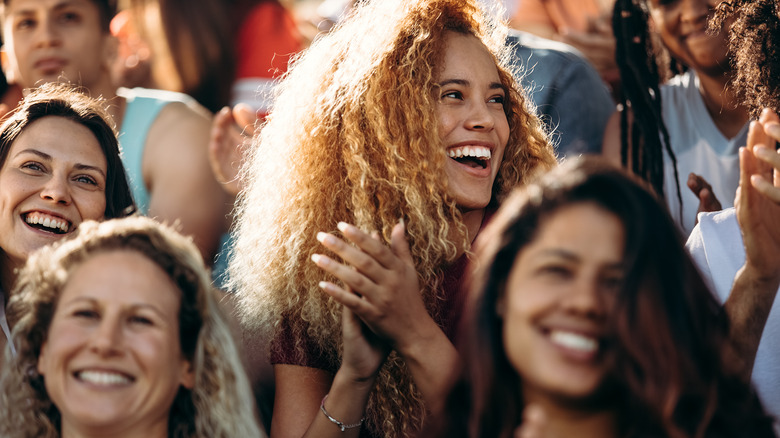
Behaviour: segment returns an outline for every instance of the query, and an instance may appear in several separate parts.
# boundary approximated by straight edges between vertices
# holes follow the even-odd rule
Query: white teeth
[[[550,334],[550,338],[552,342],[566,348],[590,353],[591,352],[595,352],[598,348],[598,341],[591,337],[577,333],[565,331],[552,331]]]
[[[91,371],[82,371],[77,374],[77,378],[83,381],[91,383],[96,385],[107,386],[123,385],[131,383],[130,379],[120,374],[107,372]]]
[[[25,220],[28,224],[35,225],[40,225],[46,228],[49,228],[61,230],[63,233],[67,233],[69,229],[69,226],[68,222],[62,219],[45,215],[36,212],[26,215]]]
[[[489,148],[481,146],[465,146],[459,147],[452,148],[448,150],[448,156],[451,158],[471,157],[489,159],[491,158],[491,151]]]

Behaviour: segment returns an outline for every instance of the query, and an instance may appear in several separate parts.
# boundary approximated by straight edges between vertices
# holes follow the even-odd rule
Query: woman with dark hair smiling
[[[770,417],[766,415],[751,388],[742,380],[738,366],[728,361],[728,320],[687,256],[679,233],[665,208],[646,187],[620,170],[589,160],[571,162],[545,176],[542,181],[512,193],[475,244],[476,258],[469,275],[467,303],[459,339],[465,369],[449,398],[441,436],[496,437],[675,437],[774,437]]]
[[[0,310],[4,309],[11,288],[16,278],[16,270],[22,266],[30,253],[39,248],[68,236],[85,220],[99,220],[124,216],[133,212],[135,207],[120,158],[116,134],[111,119],[99,101],[90,98],[65,85],[47,84],[30,93],[0,126],[0,239],[0,289],[3,299],[0,303]],[[0,313],[4,336],[0,336],[0,346],[5,345],[9,333],[3,312]]]

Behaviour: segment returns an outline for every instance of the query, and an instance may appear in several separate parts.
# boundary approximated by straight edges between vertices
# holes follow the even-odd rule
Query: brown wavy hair
[[[0,435],[6,438],[55,438],[60,436],[61,411],[50,400],[42,377],[36,370],[41,348],[46,339],[60,295],[72,272],[84,262],[95,255],[113,251],[135,251],[153,262],[168,275],[181,292],[181,303],[179,311],[179,337],[182,353],[192,365],[195,375],[195,385],[191,390],[180,387],[173,403],[169,417],[169,438],[213,437],[218,438],[248,437],[259,438],[264,436],[255,421],[253,396],[227,321],[218,306],[217,299],[199,251],[190,238],[182,236],[171,228],[146,217],[133,216],[101,222],[87,221],[80,225],[74,237],[38,251],[28,260],[11,295],[8,307],[8,320],[12,327],[12,340],[19,354],[12,356],[9,347],[5,349],[5,365],[0,376]]]
[[[705,438],[774,437],[771,416],[767,415],[750,385],[742,380],[729,352],[728,320],[724,310],[708,289],[684,247],[684,241],[662,201],[652,193],[647,183],[596,158],[585,158],[569,162],[548,174],[539,182],[517,190],[505,203],[475,243],[475,260],[468,273],[466,307],[460,326],[459,350],[464,363],[464,372],[449,397],[440,429],[425,436],[511,438],[516,427],[521,424],[524,405],[522,397],[522,379],[506,356],[502,332],[503,322],[496,311],[498,301],[506,292],[507,280],[521,252],[537,238],[545,223],[564,208],[581,203],[591,204],[616,216],[622,224],[626,241],[623,257],[625,278],[608,321],[612,335],[606,340],[609,369],[600,396],[604,408],[616,411],[620,436],[635,438],[663,437],[674,438]]]
[[[450,196],[444,167],[447,157],[438,131],[436,77],[442,63],[447,31],[477,36],[494,56],[500,79],[507,92],[504,107],[511,132],[494,186],[491,204],[497,204],[511,188],[523,184],[537,172],[551,168],[557,163],[543,128],[507,67],[506,28],[489,20],[476,0],[381,0],[358,6],[349,18],[329,34],[317,40],[294,63],[277,90],[274,105],[243,169],[247,190],[239,197],[237,235],[231,267],[232,286],[238,293],[244,324],[254,330],[277,331],[283,318],[291,327],[299,353],[309,344],[325,352],[336,370],[341,358],[341,305],[320,291],[318,282],[328,277],[309,260],[312,254],[323,250],[314,237],[318,231],[334,232],[338,221],[350,222],[365,230],[376,230],[387,243],[393,226],[403,217],[426,305],[430,311],[438,305],[441,270],[469,248],[466,229],[454,199]],[[422,425],[424,405],[401,358],[393,352],[384,365],[367,408],[368,428],[392,436],[407,436]]]
[[[776,0],[731,0],[720,3],[710,27],[716,29],[733,16],[734,21],[730,28],[729,48],[733,55],[737,73],[734,82],[736,88],[742,93],[745,104],[749,106],[753,117],[758,118],[762,108],[768,107],[776,112],[780,112],[780,3]]]

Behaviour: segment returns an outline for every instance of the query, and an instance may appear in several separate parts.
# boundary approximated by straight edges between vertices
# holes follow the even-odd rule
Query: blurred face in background
[[[728,58],[728,34],[727,30],[729,22],[725,23],[720,32],[714,36],[707,33],[708,22],[714,14],[714,8],[722,1],[718,0],[648,0],[653,25],[673,57],[697,71],[715,75],[730,71],[731,67]]]
[[[503,343],[508,360],[520,377],[525,402],[565,400],[569,401],[586,400],[600,388],[607,372],[606,355],[607,323],[611,306],[623,279],[622,259],[624,250],[624,233],[622,224],[617,217],[592,203],[581,203],[561,208],[542,221],[543,225],[534,240],[525,246],[517,258],[508,278],[504,295],[498,302],[497,311],[503,322]]]
[[[68,81],[94,90],[109,78],[109,66],[115,54],[116,42],[110,33],[103,30],[99,7],[91,0],[10,0],[5,10],[3,28],[8,64],[6,74],[11,80],[25,88],[32,88],[41,82]]]

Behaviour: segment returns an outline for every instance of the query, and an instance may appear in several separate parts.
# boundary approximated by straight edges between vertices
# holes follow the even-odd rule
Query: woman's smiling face
[[[94,255],[73,269],[62,291],[38,360],[38,369],[44,379],[48,395],[61,412],[63,433],[68,430],[76,435],[132,435],[132,431],[167,430],[167,422],[172,403],[180,387],[192,388],[195,379],[189,362],[182,354],[179,333],[179,313],[182,293],[164,270],[141,253],[131,250],[114,250]]]
[[[509,126],[504,109],[505,89],[501,82],[495,61],[485,46],[474,36],[449,31],[447,35],[443,67],[437,79],[439,98],[437,109],[439,131],[449,157],[445,165],[451,193],[460,208],[466,210],[480,209],[487,206],[492,196],[492,188],[503,158],[503,154],[509,137]]]
[[[106,159],[96,138],[89,129],[80,124],[65,118],[56,116],[47,116],[32,122],[19,135],[10,148],[0,171],[0,235],[0,247],[6,259],[4,263],[18,264],[24,261],[32,251],[58,240],[73,232],[82,221],[103,219],[106,208],[105,192],[107,169]]]
[[[728,56],[728,21],[716,35],[709,34],[707,30],[709,21],[714,14],[714,9],[721,0],[648,0],[653,25],[672,56],[694,70],[712,75],[719,75],[732,69]]]
[[[496,311],[503,322],[503,342],[508,361],[514,367],[521,379],[524,398],[527,402],[542,399],[582,400],[592,396],[603,383],[607,370],[605,344],[609,312],[624,275],[622,264],[624,248],[624,232],[622,223],[616,216],[591,203],[580,203],[561,208],[545,218],[537,236],[519,253],[510,272],[504,293],[498,302]]]

